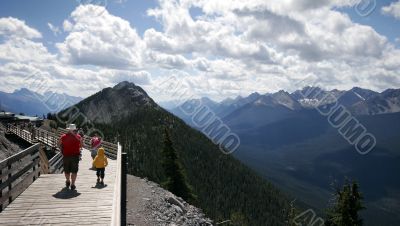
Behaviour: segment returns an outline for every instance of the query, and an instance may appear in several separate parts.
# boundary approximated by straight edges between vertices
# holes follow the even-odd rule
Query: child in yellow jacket
[[[105,155],[105,151],[103,148],[99,148],[97,152],[97,154],[93,161],[93,165],[96,169],[97,181],[97,183],[101,183],[99,184],[104,185],[104,182],[103,182],[105,174],[105,168],[108,164],[107,158]],[[101,177],[101,182],[100,180]]]

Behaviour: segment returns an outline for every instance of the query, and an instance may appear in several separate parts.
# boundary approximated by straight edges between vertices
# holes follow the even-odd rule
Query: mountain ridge
[[[23,113],[27,115],[35,115],[40,116],[45,115],[50,112],[54,113],[59,111],[66,107],[68,107],[82,100],[82,98],[73,96],[63,93],[57,93],[50,91],[48,91],[42,94],[37,93],[26,88],[16,89],[13,93],[8,93],[0,91],[0,110],[9,111],[16,113]]]
[[[400,89],[388,89],[380,93],[372,90],[355,87],[346,91],[334,89],[329,91],[324,90],[318,87],[313,87],[307,86],[301,90],[297,90],[291,93],[281,90],[275,93],[260,94],[256,92],[246,97],[238,96],[235,98],[227,98],[219,102],[214,101],[208,98],[203,102],[201,98],[197,99],[187,100],[181,105],[169,110],[174,114],[188,122],[180,108],[185,105],[192,102],[192,106],[201,104],[207,106],[220,117],[224,118],[243,107],[247,104],[251,103],[273,107],[280,105],[295,111],[302,109],[314,108],[336,102],[346,107],[355,115],[369,115],[391,113],[400,112]],[[211,101],[213,104],[209,104]]]

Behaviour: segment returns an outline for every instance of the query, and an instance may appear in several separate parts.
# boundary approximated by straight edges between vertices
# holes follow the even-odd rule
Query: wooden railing
[[[31,184],[40,176],[41,168],[40,166],[41,162],[41,157],[39,154],[41,150],[40,148],[40,144],[36,144],[4,160],[0,162],[0,212],[9,204]],[[4,189],[7,192],[3,192]]]
[[[44,143],[48,146],[52,147],[53,148],[58,148],[58,141],[59,137],[56,137],[55,133],[50,132],[42,129],[37,128],[33,128],[35,129],[32,129],[32,136],[34,140],[32,141],[36,142],[40,142]]]
[[[126,208],[127,180],[126,176],[127,172],[127,157],[126,153],[122,153],[122,147],[118,142],[117,157],[116,159],[117,163],[114,188],[113,209],[111,225],[117,225],[126,226]]]
[[[102,141],[101,143],[101,147],[103,147],[107,156],[113,159],[117,159],[118,147],[118,145],[116,144],[105,141]],[[91,150],[91,137],[87,136],[84,136],[83,139],[84,148]],[[59,137],[63,134],[68,132],[68,130],[60,128],[58,128],[57,131],[58,138]]]
[[[26,141],[30,143],[35,143],[40,142],[45,144],[50,147],[54,148],[58,150],[58,141],[62,134],[69,132],[65,129],[59,128],[54,132],[52,132],[37,128],[33,128],[25,130],[17,126],[11,124],[7,124],[7,131],[15,134]],[[118,145],[106,141],[102,141],[101,145],[105,150],[106,155],[112,159],[117,159]],[[87,136],[84,136],[83,139],[84,148],[91,150],[91,137]]]
[[[30,143],[33,143],[33,140],[32,133],[24,129],[22,129],[17,126],[15,126],[11,124],[7,124],[7,131],[12,133],[16,135],[26,141]]]
[[[51,174],[58,173],[62,173],[63,169],[63,160],[61,152],[57,152],[48,162],[48,173]]]

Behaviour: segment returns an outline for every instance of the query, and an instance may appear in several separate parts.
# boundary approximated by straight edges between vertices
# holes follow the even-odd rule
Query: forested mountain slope
[[[161,183],[165,178],[161,163],[161,151],[163,147],[163,132],[165,127],[169,130],[174,147],[177,151],[187,175],[187,179],[197,197],[196,205],[204,210],[206,214],[217,222],[230,219],[239,219],[245,225],[285,225],[289,205],[288,198],[280,191],[247,167],[231,156],[223,154],[216,145],[211,142],[206,136],[188,126],[180,119],[161,108],[139,87],[124,81],[113,88],[107,88],[75,105],[83,115],[87,115],[94,123],[95,128],[104,133],[106,140],[119,140],[128,153],[129,163],[129,173]],[[58,114],[65,119],[73,114],[67,114],[75,111],[70,108]],[[76,122],[79,126],[83,119],[78,118]]]

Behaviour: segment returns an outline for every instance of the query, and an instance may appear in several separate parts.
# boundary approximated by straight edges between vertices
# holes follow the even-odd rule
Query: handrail
[[[30,143],[35,143],[39,142],[44,144],[57,150],[58,150],[57,154],[50,160],[48,162],[48,170],[45,172],[52,173],[58,173],[62,171],[62,157],[59,151],[58,144],[59,137],[63,134],[68,132],[68,130],[62,128],[58,128],[56,132],[52,132],[38,128],[29,128],[30,131],[24,130],[17,126],[12,124],[7,124],[8,131],[15,134],[26,141]],[[116,159],[118,152],[118,145],[106,141],[102,141],[101,145],[105,150],[106,155],[112,159]],[[84,148],[91,149],[90,137],[84,136],[83,140]]]
[[[101,145],[105,150],[106,155],[113,159],[117,159],[118,145],[113,143],[102,140]],[[89,136],[85,136],[84,135],[83,140],[84,147],[90,150],[91,148],[91,139]],[[60,134],[66,133],[69,131],[67,130],[62,128],[58,128],[57,131],[57,135],[60,136],[62,135]]]
[[[117,164],[115,179],[114,189],[113,202],[112,216],[111,225],[121,225],[125,226],[126,224],[126,183],[127,183],[126,178],[127,169],[126,160],[126,153],[122,153],[122,146],[118,143]]]
[[[117,157],[116,161],[117,161],[115,181],[114,187],[113,204],[112,218],[111,225],[121,225],[121,206],[119,205],[121,202],[121,194],[119,189],[121,186],[121,163],[122,163],[121,159],[122,153],[122,149],[119,143],[118,144],[118,148]]]
[[[5,167],[10,165],[24,157],[37,151],[39,147],[40,144],[36,144],[11,156],[7,158],[0,162],[0,169],[6,168]]]
[[[34,181],[40,176],[40,159],[39,154],[40,148],[40,144],[36,144],[0,162],[0,212],[16,198],[20,194]],[[23,179],[16,184],[15,185],[15,181],[23,176],[24,175]],[[30,156],[30,158],[23,161],[19,161],[23,158],[27,158],[26,157]],[[8,187],[8,189],[4,194],[3,190]],[[3,179],[7,179],[4,182]]]
[[[59,127],[55,133],[38,128],[32,128],[31,130],[32,132],[27,131],[20,128],[11,124],[8,124],[9,131],[15,134],[30,143],[41,142],[45,144],[50,147],[57,148],[58,142],[59,137],[63,134],[68,132],[68,130]],[[105,148],[106,155],[113,159],[117,159],[118,145],[107,141],[102,141],[101,146]],[[84,147],[91,150],[90,137],[84,136],[83,139]]]
[[[32,143],[32,137],[30,132],[22,129],[18,127],[11,124],[8,124],[8,131],[9,131],[15,134],[24,140],[30,143]]]
[[[57,154],[50,159],[49,162],[49,172],[50,174],[59,173],[62,171],[63,165],[63,160],[61,152],[57,152]]]
[[[17,126],[15,126],[11,124],[7,124],[8,130],[26,141],[30,143],[37,143],[37,142],[45,144],[47,146],[54,148],[58,151],[57,145],[57,140],[54,134],[48,131],[38,128],[30,128],[31,132],[24,130],[23,130]],[[63,168],[62,162],[58,161],[47,161],[47,157],[45,160],[43,155],[41,160],[45,166],[46,164],[48,168],[47,170],[43,170],[43,173],[58,173],[62,171],[62,166]],[[58,156],[59,152],[57,152],[56,156],[54,157]],[[17,161],[20,157],[17,157]]]

